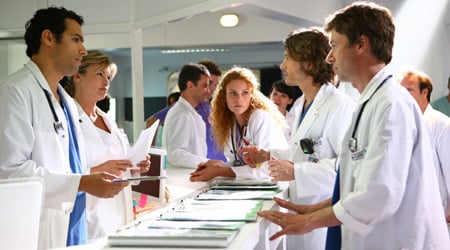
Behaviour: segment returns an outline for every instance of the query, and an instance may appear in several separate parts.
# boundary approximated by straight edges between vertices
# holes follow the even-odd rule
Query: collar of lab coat
[[[385,69],[387,68],[384,68],[378,72],[370,81],[369,83],[361,94],[361,95],[358,101],[358,106],[362,105],[364,102],[370,98],[377,88],[386,78],[389,74],[388,70]]]
[[[25,67],[28,68],[36,79],[38,83],[41,87],[47,91],[53,96],[53,93],[47,81],[38,67],[32,60],[30,60],[26,63]]]
[[[320,108],[325,102],[328,97],[335,88],[335,87],[328,83],[322,85],[314,99],[314,100],[308,112],[304,118],[304,119],[298,128],[293,131],[299,131],[302,135],[307,134],[309,130],[318,116]],[[304,96],[302,96],[301,104],[297,111],[296,118],[293,125],[297,128],[299,121],[301,112],[303,112]]]

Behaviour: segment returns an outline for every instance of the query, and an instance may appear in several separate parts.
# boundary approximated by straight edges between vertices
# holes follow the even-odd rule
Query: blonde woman
[[[149,157],[138,164],[138,169],[134,170],[128,170],[133,164],[124,158],[129,149],[129,143],[125,135],[118,128],[114,121],[109,118],[106,114],[96,106],[97,101],[101,100],[107,95],[111,81],[115,76],[117,68],[109,56],[99,51],[90,51],[83,59],[77,73],[72,76],[66,88],[67,92],[76,100],[80,117],[80,123],[85,142],[86,152],[86,161],[91,173],[96,172],[107,172],[119,176],[143,173],[148,171],[150,164]],[[88,194],[86,198],[86,215],[88,227],[88,241],[105,236],[115,231],[119,228],[129,223],[133,220],[132,199],[131,187],[129,185],[113,198],[107,199],[98,198]]]
[[[237,153],[241,148],[252,145],[265,148],[275,147],[278,148],[287,147],[287,142],[283,132],[287,125],[283,117],[273,102],[262,94],[259,90],[259,83],[252,71],[246,68],[238,67],[234,67],[224,74],[225,75],[217,88],[212,100],[211,120],[213,128],[213,136],[217,143],[219,149],[223,150],[227,160],[225,166],[219,166],[206,163],[200,163],[196,171],[191,174],[191,181],[206,181],[218,176],[259,179],[262,178],[269,178],[268,167],[264,165],[260,168],[251,168],[245,165],[241,155]]]

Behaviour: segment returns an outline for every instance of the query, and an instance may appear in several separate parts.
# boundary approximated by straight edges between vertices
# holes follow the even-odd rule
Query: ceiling
[[[318,25],[322,20],[324,15],[335,8],[339,1],[333,0],[316,0],[314,4],[304,0],[280,0],[276,1],[266,0],[242,0],[238,1],[222,0],[184,0],[170,1],[169,5],[167,1],[128,0],[79,0],[75,1],[69,0],[16,0],[8,3],[0,2],[0,40],[17,41],[22,40],[25,22],[31,18],[35,10],[53,5],[62,6],[75,11],[83,16],[85,21],[83,29],[86,36],[100,37],[104,35],[116,37],[121,36],[125,44],[130,42],[130,34],[135,30],[142,30],[145,39],[146,33],[156,31],[174,32],[173,29],[189,24],[189,30],[194,30],[198,27],[203,28],[209,34],[220,33],[223,28],[218,26],[217,22],[220,15],[227,12],[237,13],[241,19],[241,24],[234,30],[242,30],[247,38],[241,41],[240,37],[234,37],[235,43],[253,43],[261,40],[251,39],[253,33],[269,32],[263,28],[274,26],[278,27],[285,26],[287,30],[293,27]],[[171,42],[165,36],[162,40],[150,42],[150,46],[170,46]],[[252,27],[254,21],[258,21],[265,26],[260,26],[258,30],[246,30]],[[118,43],[114,46],[115,38],[108,41],[114,47],[129,47]],[[208,34],[201,39],[207,44]],[[274,42],[272,37],[262,41]],[[204,26],[211,23],[211,27]],[[231,33],[229,29],[224,32]],[[323,3],[322,7],[318,3]],[[195,42],[190,42],[193,46]]]

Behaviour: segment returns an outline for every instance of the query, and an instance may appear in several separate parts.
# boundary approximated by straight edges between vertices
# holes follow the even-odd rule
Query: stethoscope
[[[62,123],[59,119],[57,115],[54,107],[52,103],[50,93],[45,89],[41,86],[41,88],[43,91],[46,97],[48,104],[53,115],[54,120],[53,125],[54,128],[56,133],[59,135],[59,132],[63,132],[64,130],[63,124]]]
[[[353,130],[351,138],[349,139],[348,146],[351,153],[355,153],[357,149],[357,142],[356,133],[360,120],[362,114],[366,105],[369,101],[374,95],[381,87],[386,81],[392,77],[392,75],[388,75],[377,87],[370,97],[363,103],[361,108],[358,114],[357,118],[355,122],[355,126]]]
[[[234,155],[235,160],[233,162],[233,166],[240,166],[244,165],[242,161],[238,156],[235,144],[235,136],[233,136],[233,132],[230,136],[231,136],[232,150],[233,148],[232,152]],[[243,137],[245,137],[247,130],[247,126],[245,126],[244,125],[242,134],[240,133],[238,124],[237,126],[236,124],[237,131],[236,134],[239,133],[240,135],[240,141],[239,148],[243,147],[242,146],[242,142],[246,139]]]
[[[34,76],[33,70],[26,65],[25,65],[31,72],[37,83],[43,91],[46,98],[51,111],[54,119],[53,126],[55,131],[59,136],[59,133],[64,131],[64,128],[62,122],[60,121],[59,120],[54,107],[51,100],[51,96],[49,92],[45,89],[44,89],[35,75]]]

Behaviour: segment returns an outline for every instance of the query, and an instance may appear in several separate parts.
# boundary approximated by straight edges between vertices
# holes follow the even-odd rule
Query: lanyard
[[[353,130],[351,138],[349,141],[349,148],[352,153],[356,152],[357,148],[357,138],[355,137],[358,126],[363,112],[366,105],[369,101],[374,95],[381,87],[384,83],[392,77],[392,75],[388,75],[377,87],[373,93],[371,95],[362,105],[355,122],[355,126]]]
[[[246,134],[247,130],[247,126],[245,126],[244,125],[242,134],[241,134],[239,129],[239,125],[236,124],[236,126],[235,133],[232,133],[231,136],[231,140],[233,151],[234,156],[235,160],[233,162],[233,166],[242,166],[243,164],[243,160],[242,162],[241,158],[237,153],[236,146],[240,147],[238,148],[239,150],[242,146],[243,141],[245,140],[244,138]],[[238,145],[235,146],[235,140]],[[239,135],[239,139],[235,138]],[[232,135],[235,134],[235,136]]]

